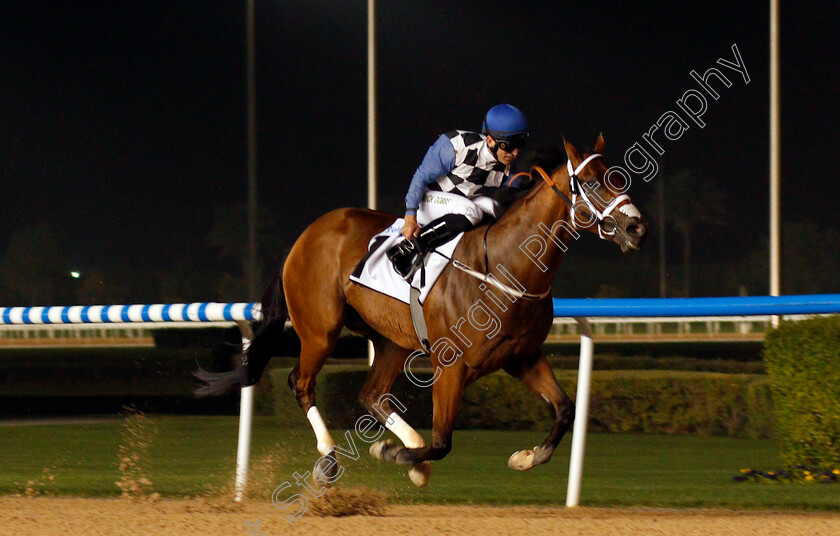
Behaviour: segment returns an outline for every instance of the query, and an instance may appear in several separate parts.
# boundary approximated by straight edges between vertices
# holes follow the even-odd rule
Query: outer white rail
[[[840,294],[828,295],[808,295],[804,296],[704,298],[620,299],[554,299],[554,317],[573,317],[579,322],[581,342],[578,383],[576,398],[576,411],[574,424],[566,505],[570,508],[579,504],[581,492],[586,429],[590,392],[590,383],[593,354],[593,346],[591,331],[586,317],[685,317],[780,315],[823,314],[840,312]]]
[[[28,307],[0,307],[0,325],[100,324],[135,323],[171,323],[179,325],[187,323],[236,322],[242,335],[243,348],[250,344],[252,333],[249,322],[261,319],[259,305],[252,303],[224,303],[205,302],[185,304],[150,304]],[[254,387],[250,386],[241,390],[240,414],[235,487],[235,497],[238,502],[244,497],[247,480],[250,449]]]
[[[696,317],[827,314],[840,312],[840,294],[823,295],[710,298],[629,299],[554,299],[554,317],[574,317],[580,327],[581,347],[569,476],[566,506],[576,506],[580,501],[593,354],[594,348],[591,331],[587,317]],[[0,325],[145,323],[236,322],[240,329],[244,346],[250,344],[252,335],[249,322],[261,319],[258,303],[192,303],[188,304],[156,304],[30,307],[0,307]],[[236,501],[242,500],[246,487],[250,450],[253,386],[241,390],[240,416],[236,476]]]
[[[576,416],[573,427],[572,442],[566,504],[571,507],[579,504],[582,479],[586,432],[587,428],[587,418],[577,418],[581,415],[588,416],[589,398],[594,351],[591,331],[588,320],[583,317],[576,317],[580,330],[580,351],[579,372],[576,397]]]

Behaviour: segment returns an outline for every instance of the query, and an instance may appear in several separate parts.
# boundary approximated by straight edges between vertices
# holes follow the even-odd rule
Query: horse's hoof
[[[422,488],[427,486],[430,480],[431,466],[430,461],[424,461],[413,465],[409,470],[409,478],[416,486]]]
[[[396,446],[393,440],[389,439],[379,441],[372,444],[369,450],[371,456],[378,460],[382,461],[386,458],[384,456],[386,452],[392,449]]]
[[[315,488],[323,487],[326,488],[332,488],[332,483],[324,475],[320,470],[316,468],[313,472],[311,476]]]
[[[336,462],[329,464],[327,471],[322,470],[321,463],[316,463],[312,473],[312,478],[316,484],[329,488],[333,484],[331,483],[336,481],[341,469],[336,457],[335,451],[333,451],[328,455],[323,458],[332,458]]]
[[[523,471],[528,470],[534,467],[535,454],[534,450],[522,450],[516,452],[508,459],[508,466],[512,469]]]

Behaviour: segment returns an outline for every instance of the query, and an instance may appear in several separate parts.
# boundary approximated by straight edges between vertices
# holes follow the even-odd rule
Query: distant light
[[[76,279],[80,278],[81,275],[80,272],[76,271],[71,271],[70,274],[71,277]]]

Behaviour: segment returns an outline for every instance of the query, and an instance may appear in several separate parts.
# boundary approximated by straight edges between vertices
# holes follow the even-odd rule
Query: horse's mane
[[[567,157],[564,149],[559,144],[553,144],[537,147],[529,151],[519,160],[515,166],[515,172],[530,172],[533,168],[538,166],[543,168],[550,176],[557,167],[565,164]]]
[[[537,147],[529,151],[516,161],[511,171],[511,176],[521,172],[530,173],[533,168],[538,166],[542,168],[550,175],[560,166],[566,163],[566,156],[565,151],[558,144]],[[516,194],[507,197],[503,203],[506,212],[518,201],[535,193],[544,182],[538,176],[534,176],[531,181],[526,181]]]
[[[524,154],[515,162],[511,171],[511,176],[522,172],[529,173],[536,167],[540,167],[551,176],[558,168],[566,163],[567,157],[565,150],[561,144],[554,143],[535,147]],[[539,189],[545,185],[544,181],[536,174],[531,181],[526,181],[522,187],[513,192],[509,192],[503,199],[499,199],[504,209],[504,213],[499,216],[501,218],[523,199],[535,195]]]

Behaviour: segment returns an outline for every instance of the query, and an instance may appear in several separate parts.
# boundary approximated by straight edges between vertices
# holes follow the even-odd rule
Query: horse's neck
[[[541,293],[549,287],[561,263],[565,249],[570,245],[570,211],[568,205],[547,186],[543,184],[538,190],[527,196],[509,210],[489,232],[491,272],[498,277],[501,271],[498,267],[500,263],[508,273],[501,276],[511,275],[531,293]]]

